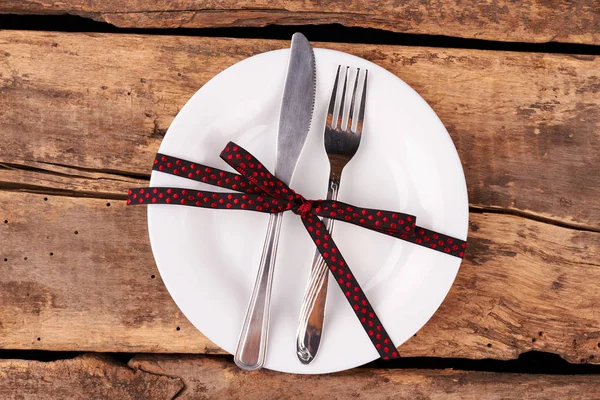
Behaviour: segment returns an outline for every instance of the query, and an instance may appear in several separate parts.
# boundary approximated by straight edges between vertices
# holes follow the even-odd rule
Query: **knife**
[[[304,35],[296,32],[292,38],[290,55],[279,118],[275,175],[285,183],[289,185],[308,134],[312,117],[316,88],[315,60],[312,48]],[[239,367],[245,370],[255,370],[261,368],[264,364],[266,353],[270,307],[270,301],[273,273],[282,218],[282,214],[270,214],[266,236],[257,277],[239,338],[234,360]]]

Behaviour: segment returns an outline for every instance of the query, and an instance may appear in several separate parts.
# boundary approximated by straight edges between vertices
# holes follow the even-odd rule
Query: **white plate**
[[[338,200],[365,207],[402,211],[416,215],[419,225],[466,240],[468,220],[468,204],[465,180],[460,161],[450,137],[435,113],[417,93],[394,75],[369,61],[345,53],[315,48],[317,71],[317,91],[312,125],[291,186],[307,198],[325,198],[329,166],[322,143],[327,104],[338,64],[369,69],[369,82],[364,129],[359,151],[344,171]],[[149,231],[154,257],[166,286],[178,306],[195,327],[225,351],[233,354],[256,275],[268,218],[265,214],[242,211],[215,210],[165,205],[148,206]],[[160,147],[160,152],[224,169],[228,168],[218,155],[230,139],[245,147],[273,171],[278,117],[289,53],[288,48],[253,56],[236,64],[217,75],[194,95],[175,118]],[[460,259],[348,224],[337,223],[334,238],[394,342],[399,346],[422,327],[438,308],[452,285],[460,264]],[[268,350],[265,367],[273,370],[296,373],[327,373],[355,367],[378,358],[378,354],[336,284],[330,280],[324,334],[318,356],[309,366],[302,365],[295,356],[295,335],[300,307],[315,247],[297,216],[287,212],[284,218],[274,277]],[[150,185],[219,190],[184,178],[153,172]]]

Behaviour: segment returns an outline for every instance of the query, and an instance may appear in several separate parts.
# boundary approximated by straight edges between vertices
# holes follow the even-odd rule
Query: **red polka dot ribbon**
[[[300,216],[305,227],[369,337],[383,359],[398,358],[399,354],[335,243],[319,217],[330,218],[350,223],[460,258],[464,257],[465,241],[416,226],[416,216],[398,212],[363,208],[337,201],[321,200],[308,200],[298,194],[269,172],[260,162],[244,149],[230,141],[220,155],[223,160],[236,170],[237,174],[157,153],[152,169],[231,190],[236,192],[211,192],[193,189],[157,187],[129,189],[127,204],[173,204],[206,208],[248,210],[269,213],[277,213],[290,210]]]

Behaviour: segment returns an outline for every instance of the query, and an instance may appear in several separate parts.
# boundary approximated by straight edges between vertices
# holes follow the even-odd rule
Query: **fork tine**
[[[347,131],[351,132],[352,130],[353,124],[353,120],[355,104],[359,76],[360,72],[360,68],[357,68],[357,70],[354,84],[351,102],[349,113]]]
[[[337,71],[331,96],[328,108],[326,123],[328,127],[334,129],[334,126],[332,125],[333,121],[333,116],[335,108],[335,103],[336,99],[337,91],[339,76],[341,65],[338,65]]]
[[[349,67],[347,67],[345,72],[343,90],[342,89],[340,104],[338,114],[337,122],[336,126],[338,129],[342,129],[342,122],[344,110],[344,108],[346,93],[347,82]]]
[[[365,70],[365,74],[361,98],[361,102],[359,110],[357,126],[355,133],[355,134],[360,135],[362,134],[363,123],[365,111],[366,99],[367,86],[368,74],[368,70]]]

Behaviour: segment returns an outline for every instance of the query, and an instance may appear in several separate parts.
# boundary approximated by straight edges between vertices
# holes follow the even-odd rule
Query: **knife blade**
[[[316,88],[316,71],[313,50],[305,36],[296,32],[292,38],[285,85],[280,109],[277,142],[277,150],[275,175],[286,184],[290,183],[300,155],[308,134],[312,117]],[[243,370],[255,370],[261,368],[265,362],[268,332],[272,281],[282,218],[282,214],[270,214],[268,227],[257,277],[238,341],[234,361]]]

